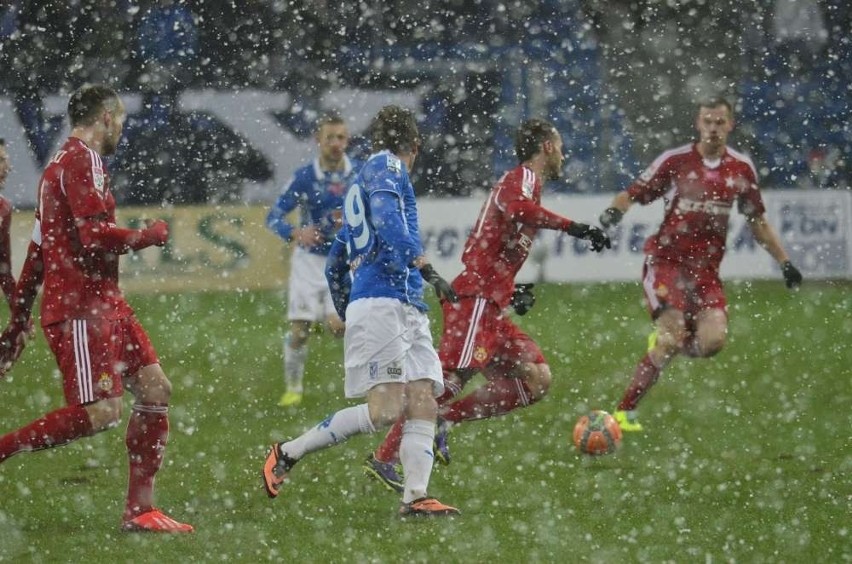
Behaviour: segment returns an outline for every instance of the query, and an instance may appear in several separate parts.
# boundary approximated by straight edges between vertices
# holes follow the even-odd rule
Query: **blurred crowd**
[[[332,2],[325,0],[48,0],[44,1],[0,0],[0,94],[13,98],[37,161],[48,159],[58,122],[43,116],[41,101],[46,94],[69,91],[84,82],[105,82],[120,89],[142,92],[151,103],[137,125],[142,132],[149,120],[184,137],[172,143],[189,151],[196,137],[223,133],[211,116],[169,115],[168,105],[189,88],[252,89],[288,92],[294,102],[281,118],[296,136],[309,136],[324,93],[338,88],[419,88],[426,92],[421,113],[426,140],[423,182],[439,194],[464,195],[489,184],[511,158],[510,132],[520,117],[543,112],[570,138],[566,180],[551,189],[576,193],[619,189],[654,154],[691,134],[692,104],[706,94],[724,94],[738,103],[738,136],[733,140],[754,155],[769,186],[849,187],[852,137],[848,123],[852,61],[850,9],[842,0],[758,0],[747,5],[731,0],[710,3],[645,0],[545,0],[533,3],[516,0],[419,0]],[[268,163],[233,134],[217,163],[261,181],[273,175]],[[216,181],[208,166],[191,181],[203,184],[182,194],[165,185],[159,196],[170,201],[204,201],[211,190],[203,183]],[[144,163],[126,163],[128,171],[137,176],[146,174]]]

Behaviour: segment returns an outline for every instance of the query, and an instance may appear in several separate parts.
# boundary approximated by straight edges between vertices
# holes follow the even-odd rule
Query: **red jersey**
[[[632,200],[641,204],[648,204],[663,196],[666,204],[664,218],[656,234],[647,240],[644,249],[647,254],[658,259],[697,267],[718,269],[725,251],[729,217],[735,201],[740,213],[750,217],[758,217],[766,212],[757,183],[756,169],[748,157],[727,147],[719,160],[710,161],[701,156],[694,143],[662,153],[627,190]]]
[[[115,200],[110,189],[109,177],[100,155],[79,139],[71,137],[53,157],[45,170],[39,185],[36,217],[44,267],[44,291],[41,309],[41,325],[46,326],[69,319],[121,319],[134,313],[123,297],[118,285],[118,254],[95,246],[84,246],[78,228],[88,221],[103,221],[110,225],[115,225]]]
[[[467,240],[462,259],[464,270],[453,280],[453,287],[460,296],[480,296],[495,302],[502,308],[508,306],[514,287],[514,278],[527,258],[538,228],[518,220],[507,211],[514,202],[525,200],[540,206],[541,194],[541,182],[532,171],[522,166],[518,166],[505,174],[492,189],[481,210],[475,225]]]

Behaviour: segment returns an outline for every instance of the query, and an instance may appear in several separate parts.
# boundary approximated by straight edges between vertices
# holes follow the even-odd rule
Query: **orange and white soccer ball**
[[[622,437],[622,432],[618,424],[610,413],[600,410],[593,410],[581,416],[575,425],[573,432],[573,442],[580,452],[589,455],[600,455],[614,453],[620,445]]]

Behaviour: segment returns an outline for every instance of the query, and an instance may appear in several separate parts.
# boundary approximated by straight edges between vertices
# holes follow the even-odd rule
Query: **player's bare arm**
[[[778,263],[781,267],[785,282],[788,288],[797,288],[801,283],[803,278],[799,270],[792,264],[776,230],[767,221],[764,215],[760,215],[755,217],[749,218],[748,224],[755,238],[758,242]]]

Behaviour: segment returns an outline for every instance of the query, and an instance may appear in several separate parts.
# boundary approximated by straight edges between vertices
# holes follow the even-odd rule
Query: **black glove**
[[[458,297],[452,286],[435,271],[431,264],[427,264],[422,267],[419,270],[424,279],[435,288],[436,294],[440,301],[444,299],[452,303],[458,303]]]
[[[527,284],[516,284],[515,289],[511,298],[510,303],[517,315],[523,316],[535,305],[536,298],[532,290],[535,284],[529,283]]]
[[[573,222],[566,232],[571,236],[590,241],[592,250],[596,252],[600,252],[605,248],[611,248],[611,242],[609,236],[600,228],[577,222]]]
[[[622,219],[624,215],[624,212],[614,207],[609,207],[600,214],[599,221],[600,225],[605,229],[618,224]]]
[[[800,271],[788,260],[782,264],[782,272],[787,288],[793,289],[799,287],[803,281],[803,277]]]

